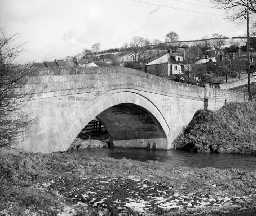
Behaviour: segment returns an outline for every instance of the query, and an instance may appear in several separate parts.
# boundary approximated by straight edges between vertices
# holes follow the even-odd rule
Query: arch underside
[[[152,145],[156,145],[156,148],[163,149],[167,149],[168,141],[169,127],[162,114],[154,103],[153,103],[147,98],[137,92],[125,91],[120,92],[112,92],[99,96],[92,104],[85,114],[85,119],[81,122],[82,124],[76,129],[76,136],[92,119],[98,119],[103,123],[113,140],[114,146],[122,147],[145,148],[148,144]]]
[[[132,104],[128,103],[124,103],[109,108],[95,117],[100,120],[104,125],[111,136],[116,140],[144,139],[159,138],[166,138],[165,134],[161,126],[152,114],[151,114],[145,109],[139,106]]]

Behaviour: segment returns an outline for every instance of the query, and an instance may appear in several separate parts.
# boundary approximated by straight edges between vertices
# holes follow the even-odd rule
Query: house
[[[160,76],[166,76],[182,74],[182,66],[183,58],[182,56],[172,55],[171,56],[171,70],[169,75],[168,72],[168,54],[166,54],[146,64],[146,70],[149,74],[150,73]]]

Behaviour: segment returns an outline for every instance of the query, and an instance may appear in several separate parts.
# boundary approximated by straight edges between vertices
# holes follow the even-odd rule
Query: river
[[[225,169],[228,168],[239,168],[251,170],[256,170],[256,156],[247,155],[229,154],[191,153],[175,150],[163,151],[147,151],[143,149],[129,149],[115,148],[113,149],[91,149],[87,151],[91,152],[95,156],[104,156],[113,158],[118,159],[124,158],[128,159],[141,161],[145,162],[150,161],[156,161],[168,164],[172,167],[177,167],[181,166],[199,168],[209,167]]]

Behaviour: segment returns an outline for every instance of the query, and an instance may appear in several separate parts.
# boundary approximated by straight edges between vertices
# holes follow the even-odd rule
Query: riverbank
[[[176,139],[175,144],[176,148],[188,151],[197,152],[229,153],[250,154],[256,154],[256,102],[249,102],[247,103],[231,103],[226,105],[219,110],[214,112],[210,111],[201,110],[196,113],[191,121],[180,136]]]
[[[85,150],[69,153],[36,154],[24,153],[9,149],[2,149],[0,153],[0,215],[112,215],[212,215],[233,215],[234,211],[238,215],[254,215],[256,211],[256,170],[232,169],[225,169],[205,168],[171,167],[163,163],[151,161],[145,162],[123,159],[119,160],[102,156],[96,156]]]

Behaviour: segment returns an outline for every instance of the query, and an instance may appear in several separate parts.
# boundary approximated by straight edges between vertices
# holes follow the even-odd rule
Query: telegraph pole
[[[247,70],[248,76],[248,98],[250,102],[252,99],[251,91],[250,80],[250,22],[249,5],[249,0],[247,0],[247,10],[246,8],[247,12],[247,54],[248,66]]]

